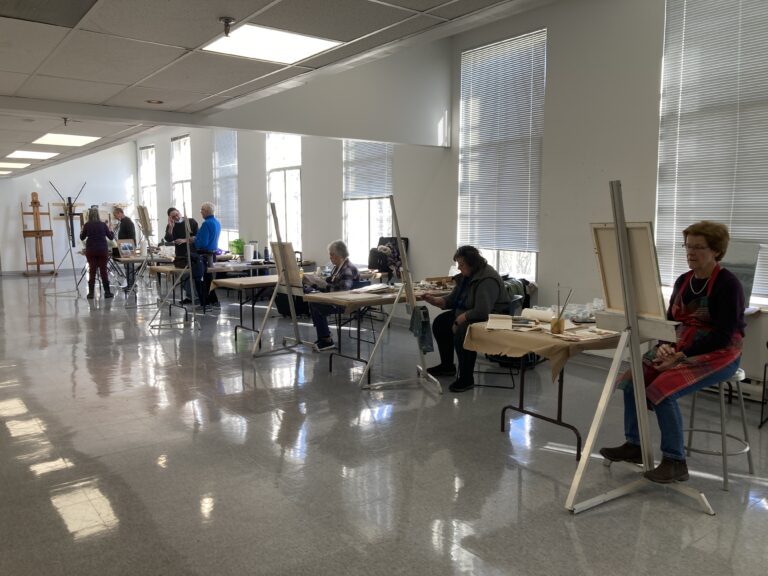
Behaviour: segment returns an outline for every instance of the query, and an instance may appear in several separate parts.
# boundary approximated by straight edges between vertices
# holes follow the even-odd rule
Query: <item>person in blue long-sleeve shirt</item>
[[[203,202],[200,211],[203,221],[194,237],[190,238],[194,243],[197,254],[192,254],[191,270],[200,301],[204,306],[221,307],[215,291],[210,291],[210,284],[213,277],[207,271],[208,266],[215,261],[215,255],[218,248],[218,242],[222,224],[214,217],[215,205],[210,202]]]

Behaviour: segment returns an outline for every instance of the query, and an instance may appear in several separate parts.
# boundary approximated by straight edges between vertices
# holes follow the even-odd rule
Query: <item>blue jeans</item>
[[[330,331],[327,320],[327,316],[338,312],[342,312],[344,308],[328,304],[320,303],[310,303],[310,313],[314,326],[315,326],[318,339],[323,339],[323,340],[331,338]]]
[[[738,368],[740,359],[737,359],[726,367],[696,383],[667,397],[654,408],[661,433],[661,450],[664,457],[674,460],[685,460],[683,425],[683,418],[677,400],[681,397],[726,380],[734,374]],[[629,381],[624,389],[624,417],[625,437],[628,442],[640,446],[640,440],[633,384]]]

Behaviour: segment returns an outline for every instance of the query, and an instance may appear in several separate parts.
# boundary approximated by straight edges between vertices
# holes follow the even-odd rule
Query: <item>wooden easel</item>
[[[419,351],[420,363],[416,366],[417,374],[416,379],[409,379],[369,384],[365,382],[368,372],[382,341],[382,336],[388,328],[404,291],[406,295],[406,311],[411,314],[416,309],[417,303],[414,291],[412,278],[409,266],[408,257],[400,230],[395,203],[393,195],[389,195],[393,226],[402,263],[401,274],[402,283],[394,302],[387,316],[383,327],[363,371],[359,381],[360,387],[364,389],[374,389],[401,385],[415,382],[423,386],[428,383],[436,387],[438,393],[443,394],[442,386],[438,380],[426,372],[426,359],[421,347],[417,345]]]
[[[31,211],[25,211],[23,203],[21,205],[22,227],[22,233],[24,241],[26,270],[24,276],[45,275],[56,275],[53,235],[50,208],[49,204],[46,212],[41,211],[41,205],[37,192],[31,192]],[[35,252],[35,259],[30,262],[27,243],[30,238],[34,240]],[[49,238],[50,244],[50,260],[46,259],[45,254],[44,238]],[[24,216],[32,216],[32,229],[27,229]],[[42,217],[47,217],[48,228],[42,228]],[[52,269],[42,269],[43,266],[52,266]],[[34,266],[34,270],[29,269]]]
[[[268,351],[264,354],[282,351],[294,351],[297,346],[305,346],[315,349],[315,343],[301,340],[294,302],[294,295],[303,295],[303,285],[298,265],[296,261],[292,243],[282,241],[275,203],[270,203],[277,241],[271,243],[272,254],[276,264],[279,281],[273,292],[252,348],[252,355],[256,356],[261,346],[261,339],[266,323],[273,308],[276,297],[279,292],[286,293],[288,300],[294,336],[283,338],[282,349]]]
[[[658,484],[641,477],[625,485],[581,502],[575,502],[579,489],[612,394],[625,348],[629,346],[631,358],[631,368],[644,472],[654,468],[654,459],[649,425],[640,345],[642,341],[660,339],[673,342],[676,338],[674,327],[678,323],[659,318],[639,318],[637,303],[643,299],[636,295],[636,283],[639,278],[658,277],[655,249],[651,241],[655,271],[648,262],[633,262],[632,253],[638,254],[630,244],[630,238],[624,212],[620,180],[610,182],[621,290],[623,297],[623,312],[597,316],[598,327],[621,330],[620,341],[613,358],[584,448],[587,457],[580,460],[568,494],[565,507],[575,514],[640,490],[644,488],[667,488],[699,501],[706,514],[715,515],[705,495],[693,488],[679,483]],[[605,268],[601,265],[604,291],[610,301],[612,291],[607,287],[610,283]],[[658,286],[658,299],[662,298]],[[620,322],[618,326],[609,322]]]

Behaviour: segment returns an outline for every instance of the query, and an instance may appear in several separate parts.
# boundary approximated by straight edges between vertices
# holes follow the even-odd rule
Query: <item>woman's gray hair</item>
[[[342,258],[348,258],[349,254],[346,244],[341,240],[335,240],[328,245],[328,249],[329,253],[333,253]]]
[[[93,207],[89,209],[88,214],[88,222],[101,222],[98,208],[93,208]]]
[[[211,202],[203,202],[201,206],[201,207],[207,209],[211,214],[215,214],[216,210],[216,205]]]

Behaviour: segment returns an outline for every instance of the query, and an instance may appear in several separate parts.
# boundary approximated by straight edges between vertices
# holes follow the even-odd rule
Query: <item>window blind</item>
[[[157,223],[157,211],[156,171],[155,150],[155,146],[149,146],[139,148],[139,182],[140,196],[139,203],[146,207],[153,225],[153,230],[158,230]]]
[[[768,242],[768,103],[768,34],[768,2],[761,0],[668,0],[663,68],[657,193],[656,240],[662,283],[670,286],[677,276],[688,269],[681,231],[690,224],[703,219],[714,220],[728,225],[732,239]],[[768,256],[763,249],[752,293],[768,297]]]
[[[464,52],[461,57],[461,73],[458,236],[459,244],[471,244],[481,248],[522,251],[538,251],[541,158],[546,64],[546,29]]]
[[[217,215],[223,229],[237,233],[239,227],[238,208],[238,173],[237,150],[237,132],[232,130],[216,130],[214,134],[214,156],[213,160],[214,178],[214,193]]]
[[[171,185],[172,199],[175,207],[184,213],[192,214],[195,210],[191,205],[191,140],[189,135],[172,138],[171,143]]]
[[[393,145],[388,143],[345,140],[343,146],[343,200],[388,196],[392,195],[392,167]]]

